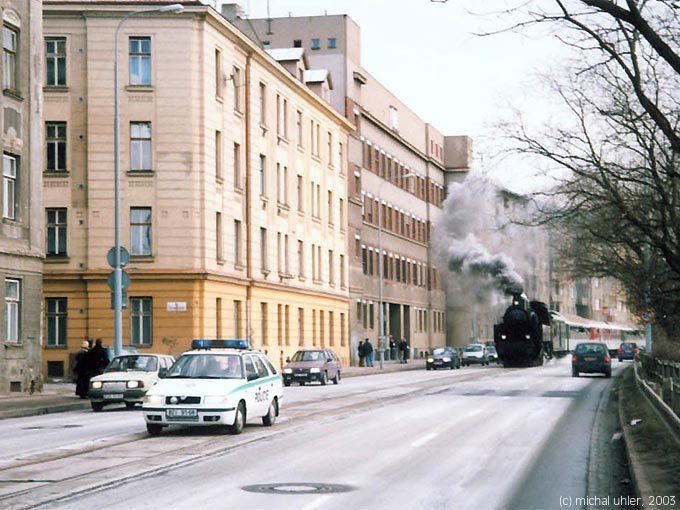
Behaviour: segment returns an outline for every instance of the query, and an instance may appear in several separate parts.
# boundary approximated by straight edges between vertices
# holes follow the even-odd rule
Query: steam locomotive
[[[525,294],[521,293],[512,294],[512,303],[505,311],[501,323],[494,325],[494,341],[500,362],[505,366],[536,366],[542,364],[544,352],[552,352],[550,337],[548,334],[544,342],[543,326],[550,326],[550,314],[545,304],[539,301],[529,301]]]

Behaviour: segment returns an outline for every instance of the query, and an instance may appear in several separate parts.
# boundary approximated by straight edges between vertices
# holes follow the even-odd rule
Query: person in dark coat
[[[362,367],[364,366],[365,356],[365,352],[364,345],[363,341],[360,341],[358,347],[359,366]]]
[[[373,367],[373,347],[368,338],[365,341],[363,346],[366,360],[366,366],[369,367]]]
[[[75,393],[82,399],[87,398],[89,387],[89,382],[91,375],[90,361],[88,353],[89,349],[89,345],[88,341],[83,341],[80,350],[76,353],[73,371],[76,376],[76,389]]]
[[[389,347],[390,359],[392,360],[396,360],[397,358],[397,345],[392,335],[390,335],[389,340]]]
[[[408,345],[405,339],[403,338],[402,338],[399,343],[399,349],[401,356],[400,363],[407,363],[408,349]]]
[[[106,349],[103,348],[101,339],[97,339],[93,348],[89,350],[88,355],[89,361],[89,365],[91,372],[91,377],[102,374],[110,361]]]

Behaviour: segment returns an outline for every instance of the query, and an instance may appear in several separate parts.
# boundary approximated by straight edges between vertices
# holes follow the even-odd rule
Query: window
[[[334,280],[334,255],[332,250],[328,250],[328,281],[330,285],[334,285],[335,281]]]
[[[333,149],[332,151],[333,143],[333,139],[331,131],[327,132],[327,163],[329,167],[333,167]]]
[[[215,132],[215,174],[217,180],[222,181],[223,179],[223,173],[222,162],[223,158],[222,147],[222,135],[221,131],[217,130]]]
[[[67,150],[67,124],[64,122],[46,122],[46,154],[47,158],[46,167],[46,171],[51,172],[65,172],[67,169],[66,158]]]
[[[242,244],[241,221],[239,220],[234,220],[234,238],[235,260],[235,265],[240,266],[242,263],[241,252],[242,254]]]
[[[297,252],[298,264],[298,276],[303,279],[304,275],[304,243],[302,240],[298,240],[297,244],[298,244]]]
[[[131,345],[151,346],[152,342],[152,298],[148,297],[135,297],[130,299],[131,303],[130,319],[131,323]]]
[[[17,197],[17,176],[18,158],[5,154],[3,156],[3,217],[12,220],[16,219],[18,210]]]
[[[320,39],[316,38],[313,38],[311,41],[311,49],[314,50],[319,50],[321,47],[320,43]]]
[[[296,110],[296,128],[297,140],[297,144],[299,147],[303,147],[303,131],[302,112],[298,110],[297,112]]]
[[[6,90],[17,90],[17,70],[18,32],[15,30],[7,26],[3,26],[3,67],[4,71],[3,82],[3,88]]]
[[[148,256],[152,255],[151,246],[152,208],[131,208],[130,213],[131,239],[131,254],[138,256]]]
[[[268,307],[267,303],[262,302],[260,305],[261,317],[261,327],[262,345],[268,345]]]
[[[218,98],[222,98],[224,90],[224,83],[222,63],[222,54],[221,50],[216,48],[215,51],[215,80],[216,78],[215,87],[215,93]]]
[[[232,78],[234,90],[234,110],[241,113],[241,69],[236,66],[233,66],[231,79]]]
[[[261,269],[264,273],[268,271],[267,260],[267,229],[262,227],[260,229],[260,249],[261,265]]]
[[[241,180],[241,165],[240,144],[234,142],[233,147],[233,157],[234,179],[234,189],[242,189]]]
[[[304,199],[303,176],[297,174],[297,198],[298,212],[304,212]]]
[[[304,330],[305,332],[304,323],[304,309],[300,307],[298,309],[298,345],[303,347],[304,343]]]
[[[327,43],[328,50],[329,49],[336,49],[337,47],[337,42],[336,38],[328,38]]]
[[[47,248],[46,255],[49,257],[63,257],[67,255],[67,208],[46,208],[47,218]]]
[[[45,54],[46,80],[45,84],[47,87],[66,86],[66,38],[45,38]]]
[[[266,127],[266,116],[267,112],[266,107],[266,86],[264,83],[260,83],[259,89],[260,97],[260,124]]]
[[[130,171],[151,171],[151,122],[131,122],[130,127]]]
[[[223,250],[222,227],[222,216],[221,212],[216,212],[216,222],[215,226],[216,230],[215,234],[216,236],[216,258],[218,262],[223,262]]]
[[[266,156],[262,154],[260,156],[260,165],[259,169],[260,185],[260,194],[262,197],[266,196]]]
[[[136,85],[147,86],[151,85],[151,37],[129,37],[129,44],[130,85]]]
[[[340,266],[340,284],[341,288],[345,288],[346,287],[345,280],[345,261],[344,263],[345,257],[341,253],[339,262]]]
[[[20,313],[21,289],[21,284],[20,280],[14,279],[5,279],[5,310],[6,342],[18,343],[20,331],[19,323]]]
[[[295,39],[293,42],[293,47],[297,48],[301,48],[302,46],[302,41],[298,39]]]
[[[242,329],[241,325],[242,323],[242,302],[239,300],[234,300],[233,305],[234,303],[234,315],[233,319],[234,325],[234,338],[240,338]]]
[[[342,199],[339,199],[339,206],[338,219],[339,225],[341,230],[345,230],[345,216],[344,199],[340,198]]]
[[[333,195],[332,191],[328,191],[327,194],[327,206],[328,222],[329,226],[334,224],[333,205]]]
[[[47,344],[48,347],[66,347],[67,343],[67,298],[46,298],[46,312]]]

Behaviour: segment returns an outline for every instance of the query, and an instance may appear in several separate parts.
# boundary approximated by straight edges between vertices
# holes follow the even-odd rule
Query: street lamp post
[[[378,344],[380,369],[384,369],[384,354],[386,342],[385,343],[384,304],[383,300],[384,288],[384,268],[382,244],[382,198],[381,200],[382,186],[388,181],[383,179],[378,188],[378,200],[379,204],[378,211],[378,228],[379,276],[379,333]],[[401,179],[406,179],[415,176],[415,174],[408,172]]]
[[[119,107],[119,94],[118,47],[120,32],[124,23],[133,16],[145,13],[160,12],[181,13],[184,9],[183,5],[176,3],[155,8],[133,11],[125,15],[118,24],[115,32],[114,49],[114,294],[113,298],[114,318],[114,355],[119,355],[122,350],[122,276],[120,230],[120,130]]]

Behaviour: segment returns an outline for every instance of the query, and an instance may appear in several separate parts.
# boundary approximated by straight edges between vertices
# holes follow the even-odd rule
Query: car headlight
[[[444,357],[443,360],[445,362],[450,362],[451,360],[451,358],[449,357]]]
[[[104,384],[100,381],[91,381],[90,386],[93,389],[101,389],[103,385]]]
[[[433,363],[434,361],[434,359],[432,358],[427,358],[427,362],[429,363]]]
[[[525,339],[529,340],[531,338],[530,335],[531,334],[526,334],[525,337]]]
[[[288,368],[284,368],[283,371],[284,374],[291,374],[293,372],[292,369]]]
[[[164,402],[164,396],[162,395],[149,395],[147,394],[144,398],[144,403],[151,404],[163,404]]]
[[[142,381],[132,380],[130,381],[128,381],[126,385],[127,388],[142,388],[144,385]]]
[[[228,397],[223,395],[213,395],[211,396],[206,396],[203,398],[203,402],[207,405],[226,405],[228,402]]]
[[[502,333],[501,338],[503,340],[507,339],[507,337],[504,333],[503,335]]]
[[[320,371],[320,369],[318,368],[311,368],[310,371],[310,373],[319,373]]]

